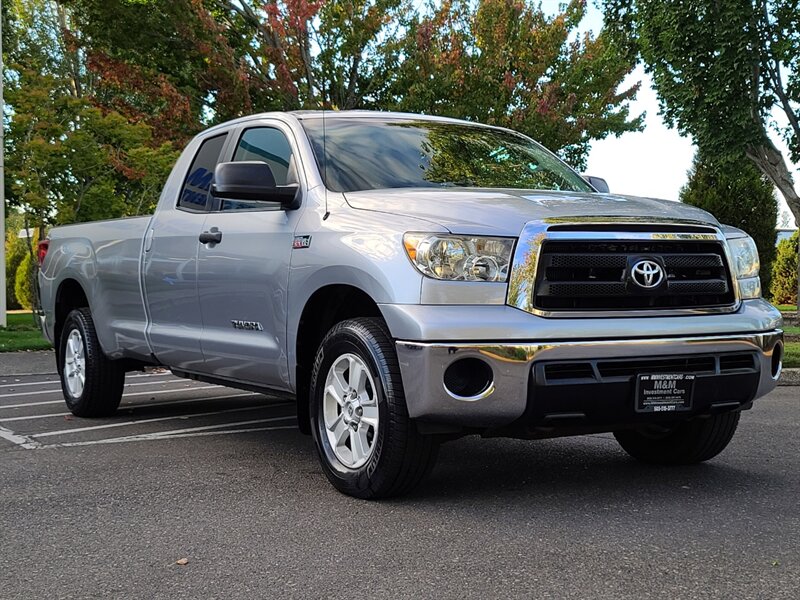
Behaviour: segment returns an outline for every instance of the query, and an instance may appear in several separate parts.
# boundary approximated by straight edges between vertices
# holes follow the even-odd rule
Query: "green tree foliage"
[[[604,0],[606,19],[621,44],[625,44],[632,56],[640,56],[653,78],[666,121],[693,136],[699,147],[715,157],[746,155],[780,191],[800,226],[800,199],[785,159],[770,139],[770,132],[782,135],[789,146],[791,161],[800,161],[800,12],[797,0],[694,0],[681,2],[656,0]],[[772,117],[773,111],[783,113],[782,125]]]
[[[22,209],[29,225],[41,233],[47,224],[91,220],[137,214],[152,208],[158,197],[158,191],[177,155],[172,145],[155,142],[150,125],[131,121],[113,110],[101,110],[91,102],[98,78],[86,67],[84,52],[72,49],[69,16],[61,5],[43,0],[17,1],[12,7],[17,45],[8,52],[10,72],[7,76],[6,98],[10,114],[6,130],[7,195],[10,206]]]
[[[619,91],[623,78],[630,72],[633,63],[626,59],[607,35],[578,34],[578,28],[585,14],[585,2],[572,0],[561,13],[548,18],[539,5],[516,0],[446,0],[425,15],[414,18],[402,43],[403,62],[400,76],[393,86],[395,106],[403,110],[441,114],[509,127],[523,132],[540,141],[578,168],[584,167],[590,141],[639,129],[641,118],[630,119],[627,101],[635,96],[638,85]]]
[[[790,238],[782,240],[778,245],[776,258],[773,264],[770,291],[772,301],[777,304],[798,304],[798,275],[795,267],[798,261],[798,230]]]
[[[768,291],[771,265],[775,255],[777,204],[774,188],[745,157],[735,160],[716,161],[698,152],[689,175],[689,180],[679,193],[681,201],[701,208],[713,214],[721,223],[738,227],[755,239],[762,265],[761,273],[763,288]]]
[[[434,3],[419,12],[409,0],[76,0],[64,0],[75,12],[81,34],[76,37],[97,77],[98,101],[133,119],[141,119],[160,131],[179,132],[184,118],[194,123],[195,131],[208,124],[256,111],[327,108],[342,109],[394,109],[453,116],[509,126],[528,133],[578,166],[583,166],[590,141],[640,128],[641,121],[630,116],[627,102],[635,96],[636,87],[618,91],[622,80],[634,66],[606,35],[578,35],[578,27],[585,13],[584,2],[573,0],[557,15],[549,17],[531,0],[487,0]]]

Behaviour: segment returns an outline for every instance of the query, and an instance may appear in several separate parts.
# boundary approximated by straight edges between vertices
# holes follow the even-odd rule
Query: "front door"
[[[197,261],[200,244],[198,239],[211,206],[209,191],[214,171],[221,157],[227,135],[223,134],[207,138],[197,143],[196,152],[186,173],[174,206],[160,206],[145,236],[143,259],[143,281],[149,315],[148,338],[153,352],[161,362],[172,367],[194,371],[202,369],[203,359],[201,346],[202,320],[197,294]]]
[[[205,359],[205,373],[220,377],[289,390],[288,363],[286,353],[287,290],[289,267],[294,234],[302,210],[286,211],[264,203],[223,200],[218,201],[206,218],[203,230],[219,241],[201,244],[198,259],[198,294],[203,323],[202,349]],[[232,161],[264,161],[271,167],[277,185],[299,183],[289,132],[276,124],[255,126],[242,130],[233,153]]]

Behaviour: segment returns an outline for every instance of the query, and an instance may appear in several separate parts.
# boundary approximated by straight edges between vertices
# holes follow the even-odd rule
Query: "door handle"
[[[200,243],[205,244],[216,244],[221,243],[222,239],[222,232],[215,227],[208,231],[204,232],[199,235],[199,239]]]

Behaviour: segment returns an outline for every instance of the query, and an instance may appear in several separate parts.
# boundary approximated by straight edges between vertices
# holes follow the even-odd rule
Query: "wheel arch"
[[[317,349],[327,332],[337,323],[350,318],[369,317],[383,318],[378,304],[372,296],[356,285],[339,283],[326,285],[316,290],[305,303],[296,326],[296,335],[290,348],[293,352],[294,375],[297,400],[298,424],[303,433],[310,433],[308,415],[311,372]]]
[[[56,352],[59,352],[61,335],[64,323],[67,317],[72,310],[80,308],[91,308],[88,295],[85,290],[83,285],[76,279],[72,277],[67,277],[60,282],[55,295],[54,310],[54,337],[53,341]]]

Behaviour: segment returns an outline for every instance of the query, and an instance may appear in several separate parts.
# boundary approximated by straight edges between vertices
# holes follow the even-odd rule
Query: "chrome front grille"
[[[545,241],[541,246],[533,303],[534,308],[542,310],[610,310],[714,307],[734,304],[733,288],[724,258],[724,247],[717,241],[672,241],[650,240],[623,241],[617,240],[593,241]],[[665,275],[663,283],[656,289],[648,290],[637,285],[631,275],[632,266],[641,260],[649,260],[661,267]]]
[[[706,226],[675,223],[553,223],[533,221],[527,224],[516,247],[509,284],[508,304],[523,310],[548,317],[594,316],[600,314],[628,316],[649,314],[660,315],[729,312],[738,308],[738,298],[730,270],[726,244],[720,231]],[[657,272],[653,278],[638,272],[643,269]]]

